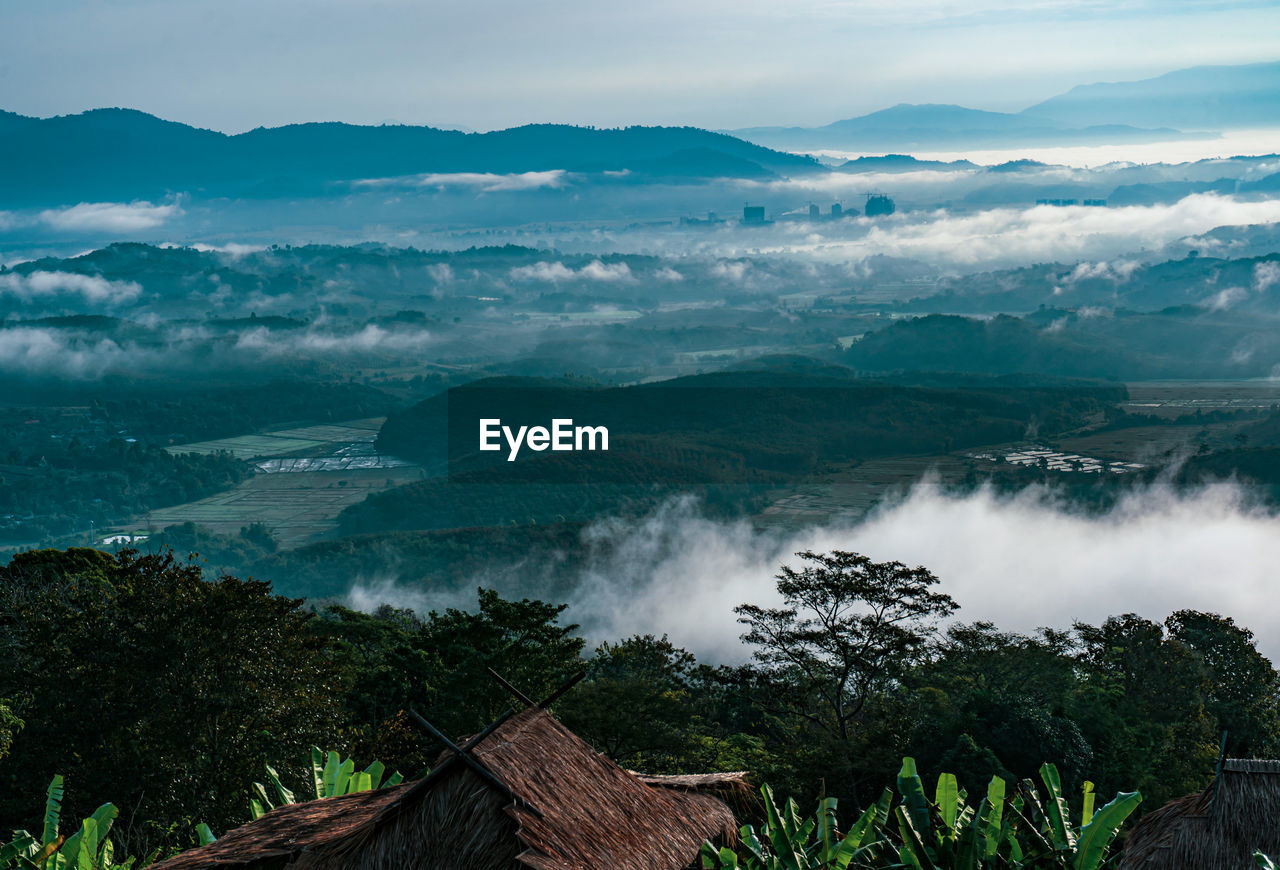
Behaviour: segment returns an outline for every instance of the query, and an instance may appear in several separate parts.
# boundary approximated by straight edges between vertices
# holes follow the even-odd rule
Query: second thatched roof
[[[1259,849],[1274,856],[1280,852],[1280,767],[1280,760],[1226,759],[1214,783],[1204,791],[1178,798],[1145,816],[1129,834],[1120,868],[1124,870],[1240,870],[1253,866],[1252,854]]]

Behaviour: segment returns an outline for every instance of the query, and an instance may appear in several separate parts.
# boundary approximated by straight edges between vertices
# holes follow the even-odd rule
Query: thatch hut
[[[1120,868],[1124,870],[1239,870],[1255,866],[1251,856],[1257,848],[1273,856],[1280,852],[1280,770],[1280,760],[1225,759],[1222,764],[1220,773],[1206,790],[1176,799],[1143,817],[1129,834]]]
[[[743,774],[719,774],[690,777],[646,777],[624,770],[591,748],[543,709],[532,707],[508,719],[465,751],[470,759],[451,752],[423,779],[391,788],[283,806],[221,837],[215,843],[188,851],[153,866],[153,870],[368,870],[392,868],[443,870],[588,870],[625,867],[631,870],[680,870],[695,862],[703,840],[732,840],[736,827],[733,811],[715,794],[745,790]]]

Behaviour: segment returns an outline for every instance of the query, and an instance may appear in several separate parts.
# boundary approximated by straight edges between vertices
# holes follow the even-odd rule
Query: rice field
[[[176,454],[190,453],[208,455],[220,452],[226,452],[238,459],[248,460],[265,457],[282,455],[320,448],[325,445],[326,441],[278,436],[271,434],[260,434],[235,437],[173,446],[166,448],[169,453]]]
[[[759,528],[796,530],[839,521],[855,521],[862,518],[887,496],[903,493],[923,480],[958,481],[968,468],[963,457],[947,454],[943,455],[914,455],[873,459],[836,471],[827,482],[801,485],[782,495],[752,518],[753,525]]]
[[[170,453],[211,453],[223,451],[255,464],[255,475],[231,490],[190,503],[154,510],[145,519],[146,528],[156,530],[178,523],[191,522],[220,534],[236,534],[245,526],[258,522],[270,528],[283,547],[293,547],[323,537],[333,530],[338,513],[375,492],[419,479],[422,471],[415,465],[395,457],[378,455],[373,446],[383,418],[374,418],[333,424],[319,424],[169,447]]]
[[[373,443],[384,418],[371,418],[335,424],[322,424],[171,446],[165,449],[174,454],[191,453],[206,455],[218,452],[227,452],[239,459],[247,460],[287,456],[300,453],[320,451],[330,445]]]
[[[237,534],[241,528],[258,522],[270,528],[283,547],[290,548],[323,537],[333,529],[337,515],[345,508],[362,500],[371,493],[419,479],[421,470],[411,465],[395,468],[367,469],[333,472],[303,472],[288,474],[257,474],[232,490],[198,501],[152,511],[148,518],[149,528],[157,530],[173,524],[192,522],[220,534]]]
[[[1246,380],[1194,381],[1149,381],[1128,383],[1129,399],[1120,406],[1131,413],[1173,417],[1220,410],[1231,411],[1266,411],[1280,404],[1280,380],[1264,378]]]

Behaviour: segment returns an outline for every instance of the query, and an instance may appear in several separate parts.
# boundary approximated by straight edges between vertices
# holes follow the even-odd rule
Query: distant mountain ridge
[[[757,127],[726,131],[759,144],[785,149],[906,150],[926,148],[984,148],[1055,144],[1095,144],[1167,140],[1202,136],[1226,130],[1280,126],[1280,62],[1232,66],[1206,66],[1189,68],[1138,81],[1082,85],[1016,113],[989,112],[948,104],[903,104],[818,127]]]
[[[978,110],[950,104],[900,104],[883,110],[814,128],[755,127],[728,131],[747,140],[770,147],[797,150],[812,150],[826,148],[852,150],[911,150],[933,148],[995,148],[1013,146],[1158,141],[1181,138],[1187,135],[1173,128],[1148,129],[1124,124],[1095,124],[1077,128],[1052,118]]]
[[[0,196],[10,205],[40,205],[74,201],[152,198],[183,192],[222,196],[322,193],[337,183],[439,173],[517,173],[554,170],[577,172],[627,171],[647,178],[749,177],[758,178],[820,170],[810,158],[775,151],[731,136],[691,127],[635,127],[607,129],[541,124],[485,133],[471,133],[416,126],[360,126],[334,122],[297,124],[230,135],[161,119],[137,110],[113,108],[42,119],[0,112]]]
[[[1280,62],[1229,66],[1203,66],[1174,71],[1160,76],[1139,81],[1083,85],[1024,110],[1020,115],[1027,118],[1045,118],[1068,124],[1108,124],[1119,123],[1175,127],[1184,130],[1220,130],[1275,126],[1280,123]]]

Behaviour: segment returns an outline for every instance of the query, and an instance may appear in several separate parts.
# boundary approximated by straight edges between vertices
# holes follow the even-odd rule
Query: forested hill
[[[0,112],[0,194],[13,204],[100,198],[154,198],[175,192],[251,194],[262,189],[322,190],[329,183],[432,173],[515,173],[556,170],[576,172],[624,171],[639,177],[760,177],[820,170],[811,158],[771,150],[728,135],[690,127],[634,127],[607,129],[541,124],[485,133],[471,133],[407,125],[360,126],[340,123],[310,123],[255,129],[235,136],[197,128],[128,109],[108,108],[43,119]]]

